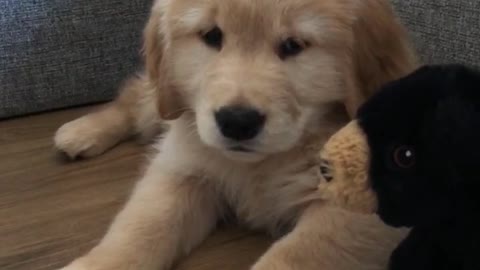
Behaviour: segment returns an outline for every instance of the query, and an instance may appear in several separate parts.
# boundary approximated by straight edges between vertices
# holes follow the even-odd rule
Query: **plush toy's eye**
[[[220,49],[221,49],[223,41],[223,35],[222,30],[218,27],[216,26],[209,31],[205,33],[202,33],[201,37],[204,42],[209,46],[213,48]]]
[[[393,155],[393,160],[397,166],[403,169],[407,169],[410,168],[415,165],[415,160],[416,162],[415,156],[415,152],[413,148],[409,146],[399,146],[394,150]]]
[[[333,180],[333,177],[331,173],[330,166],[329,162],[323,159],[321,161],[320,168],[320,172],[326,181],[329,182]]]

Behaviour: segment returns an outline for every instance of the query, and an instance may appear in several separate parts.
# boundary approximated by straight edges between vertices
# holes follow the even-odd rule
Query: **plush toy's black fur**
[[[480,73],[461,65],[423,66],[406,77],[388,84],[375,96],[368,101],[358,112],[359,124],[366,133],[371,150],[371,161],[370,174],[373,188],[377,193],[379,201],[379,215],[388,225],[414,227],[409,235],[392,254],[390,265],[395,270],[463,269],[480,270]]]

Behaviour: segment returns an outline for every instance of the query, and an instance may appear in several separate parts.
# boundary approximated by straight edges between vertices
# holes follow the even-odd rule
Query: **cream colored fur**
[[[356,120],[354,120],[333,135],[325,144],[319,153],[319,163],[324,169],[319,186],[319,197],[324,200],[326,204],[337,206],[352,211],[360,213],[371,214],[376,213],[377,205],[376,195],[371,188],[368,177],[368,173],[370,162],[370,152],[366,136],[358,124]]]
[[[63,270],[165,270],[205,239],[228,208],[233,210],[242,223],[277,235],[289,227],[292,231],[283,237],[252,267],[257,270],[289,269],[383,269],[389,253],[405,232],[388,228],[374,216],[362,216],[331,207],[324,208],[317,189],[319,181],[316,147],[348,121],[348,116],[382,83],[402,76],[415,68],[416,63],[403,28],[399,25],[385,0],[155,0],[145,32],[145,73],[130,80],[115,101],[98,111],[66,124],[59,129],[55,137],[56,147],[72,157],[91,157],[104,152],[121,141],[134,135],[154,136],[167,123],[170,129],[156,144],[158,151],[124,208],[116,218],[102,241],[88,253],[66,266]],[[213,121],[213,112],[221,107],[236,104],[245,104],[261,109],[268,119],[259,136],[245,145],[254,151],[248,153],[230,152],[228,143],[219,133]],[[307,46],[299,55],[282,60],[277,55],[279,42],[291,36]],[[201,41],[200,35],[211,29],[216,24],[224,31],[225,39],[221,50],[210,48]]]

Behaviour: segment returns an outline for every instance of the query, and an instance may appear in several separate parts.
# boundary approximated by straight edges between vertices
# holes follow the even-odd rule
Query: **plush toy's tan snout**
[[[370,158],[370,153],[368,143],[364,133],[356,121],[352,121],[329,139],[320,152],[321,172],[322,178],[318,187],[321,198],[327,201],[327,202],[352,211],[366,213],[375,213],[377,205],[376,195],[370,187],[368,174]]]

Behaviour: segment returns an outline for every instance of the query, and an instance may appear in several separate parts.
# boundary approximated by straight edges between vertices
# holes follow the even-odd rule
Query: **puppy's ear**
[[[165,14],[165,7],[158,4],[152,8],[149,20],[144,30],[144,46],[143,51],[147,74],[152,85],[156,89],[157,103],[157,108],[162,119],[167,120],[173,120],[179,118],[183,111],[182,100],[171,79],[171,69],[169,65],[168,55],[167,51],[165,29],[161,27]]]
[[[354,116],[358,108],[376,91],[383,85],[388,82],[400,78],[413,71],[418,66],[416,54],[411,46],[410,39],[406,30],[398,20],[387,0],[367,0],[360,3],[356,12],[355,20],[353,24],[353,31],[351,65],[352,69],[347,79],[347,98],[345,102],[347,110],[350,116]]]

